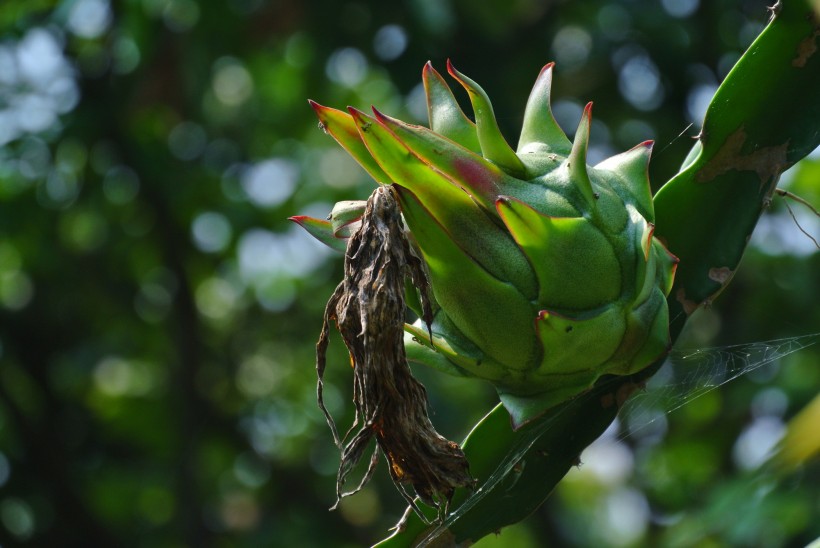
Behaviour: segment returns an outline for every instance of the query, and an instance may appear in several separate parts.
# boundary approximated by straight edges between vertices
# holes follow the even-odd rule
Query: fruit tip
[[[448,58],[446,64],[447,62],[447,70],[450,75],[454,78],[460,81],[461,81],[461,75],[458,71],[454,66],[451,60]]]
[[[358,109],[352,106],[347,106],[346,109],[351,116],[355,119],[357,119],[366,116],[366,114]]]
[[[398,121],[387,115],[378,110],[375,106],[371,106],[373,114],[377,121],[383,124],[398,125]]]
[[[328,108],[322,105],[311,99],[307,99],[310,106],[321,119],[324,113]]]

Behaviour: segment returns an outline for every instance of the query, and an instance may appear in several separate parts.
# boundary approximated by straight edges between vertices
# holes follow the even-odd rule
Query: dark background
[[[382,538],[404,509],[383,465],[370,487],[331,513],[338,453],[315,402],[314,346],[325,302],[341,275],[341,257],[315,243],[285,218],[297,214],[326,215],[336,200],[366,198],[374,184],[319,128],[306,98],[336,107],[376,105],[387,114],[419,123],[425,113],[419,80],[427,59],[444,73],[446,58],[488,90],[504,133],[514,144],[529,89],[543,64],[557,60],[553,94],[556,116],[571,136],[586,101],[595,101],[591,162],[655,138],[651,177],[656,188],[675,173],[696,135],[707,101],[734,62],[762,28],[768,16],[764,1],[670,1],[407,0],[394,2],[195,0],[4,0],[0,7],[0,545],[42,546],[359,546]],[[760,466],[789,419],[817,394],[820,383],[819,350],[816,346],[794,353],[665,415],[631,438],[613,434],[596,444],[537,514],[478,546],[803,545],[820,534],[820,474],[816,463],[782,478]],[[681,345],[699,348],[751,343],[820,332],[818,252],[796,228],[779,199],[761,223],[732,286],[690,329]],[[430,393],[433,421],[445,435],[458,440],[495,403],[492,389],[482,384],[418,370]],[[328,404],[342,424],[351,417],[350,373],[342,346],[334,340],[326,383]],[[785,175],[782,184],[819,204],[820,159],[816,155]],[[699,366],[705,375],[726,363],[727,351],[709,351]],[[796,205],[801,224],[817,237],[818,222]]]

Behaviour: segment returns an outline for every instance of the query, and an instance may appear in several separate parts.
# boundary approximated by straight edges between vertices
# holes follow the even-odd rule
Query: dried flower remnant
[[[425,503],[436,508],[442,517],[456,488],[473,484],[466,458],[459,445],[446,439],[436,432],[427,414],[426,390],[412,375],[407,362],[403,340],[405,311],[405,282],[408,277],[420,293],[426,323],[430,323],[432,316],[428,298],[429,284],[423,264],[413,251],[404,232],[395,190],[390,186],[381,186],[374,191],[367,203],[360,226],[348,240],[343,279],[327,303],[322,331],[317,346],[318,402],[326,417],[342,456],[337,478],[337,501],[360,490],[373,475],[380,449],[387,458],[392,479],[402,495],[419,515],[423,517],[408,487]],[[334,321],[350,353],[354,372],[354,400],[356,408],[356,419],[348,435],[341,439],[334,421],[324,404],[322,392],[330,321]],[[343,486],[349,474],[362,459],[374,437],[377,443],[366,472],[358,487],[351,492],[343,492]]]

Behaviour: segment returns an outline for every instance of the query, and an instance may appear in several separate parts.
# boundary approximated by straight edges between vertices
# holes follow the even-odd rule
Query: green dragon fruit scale
[[[448,60],[448,73],[468,91],[476,122],[465,115],[443,77],[428,63],[422,71],[431,128],[407,124],[374,110],[372,116],[350,107],[346,113],[311,102],[324,128],[381,184],[393,184],[398,191],[403,217],[429,273],[436,310],[430,333],[422,322],[406,326],[407,359],[453,373],[491,381],[517,427],[554,406],[588,390],[601,375],[628,375],[643,369],[668,352],[670,343],[666,297],[670,291],[677,260],[653,235],[654,212],[647,168],[653,142],[646,142],[591,167],[586,162],[592,104],[586,106],[573,142],[569,141],[553,117],[549,101],[553,63],[544,66],[527,101],[518,150],[511,149],[499,130],[489,98],[480,86],[456,70]],[[329,222],[299,216],[292,218],[321,240],[343,250],[343,239],[353,231],[363,203],[338,203]]]

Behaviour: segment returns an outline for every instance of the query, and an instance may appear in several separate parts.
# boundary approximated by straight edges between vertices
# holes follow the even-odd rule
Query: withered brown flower
[[[317,345],[318,401],[342,453],[337,479],[337,501],[360,490],[373,477],[380,450],[387,459],[394,484],[415,511],[424,517],[414,500],[409,485],[422,502],[437,509],[441,518],[456,488],[472,485],[466,458],[459,445],[446,439],[435,430],[428,416],[426,389],[413,377],[407,362],[403,339],[405,312],[405,284],[408,278],[419,292],[427,325],[432,317],[428,296],[429,284],[423,263],[414,252],[405,232],[395,190],[390,186],[380,186],[370,195],[360,226],[349,239],[344,263],[344,278],[327,303],[322,331]],[[334,421],[323,402],[323,384],[330,322],[335,321],[350,354],[354,373],[353,399],[356,407],[356,419],[348,434],[341,438]],[[349,474],[364,456],[373,437],[377,443],[364,476],[357,489],[343,493],[343,486]]]

